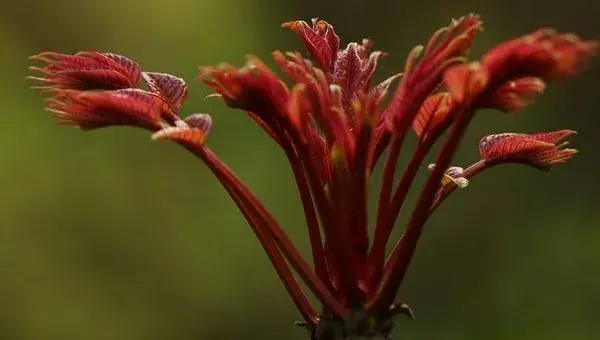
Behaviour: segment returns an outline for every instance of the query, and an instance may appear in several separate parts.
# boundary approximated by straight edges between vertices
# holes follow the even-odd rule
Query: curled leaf
[[[157,140],[169,139],[170,140],[187,143],[195,145],[203,145],[206,138],[206,135],[202,129],[189,127],[168,127],[160,130],[152,135],[152,139]]]
[[[571,77],[579,73],[589,60],[597,54],[600,46],[599,41],[584,41],[576,35],[568,33],[558,33],[554,30],[546,28],[538,30],[527,35],[501,43],[492,49],[484,56],[482,63],[492,79],[502,81],[513,78],[532,77],[537,77],[547,80],[558,80]]]
[[[490,107],[509,113],[523,108],[531,104],[537,96],[541,95],[545,88],[545,84],[542,79],[534,77],[525,77],[507,81],[504,85],[500,86],[491,94]]]
[[[482,68],[480,63],[474,62],[466,65],[462,64],[451,67],[444,73],[444,81],[453,99],[458,103],[468,104],[477,98],[484,90],[488,83],[488,76],[486,71]]]
[[[175,141],[198,145],[204,144],[205,140],[209,133],[212,126],[212,119],[210,115],[202,113],[198,113],[188,116],[184,121],[188,126],[181,126],[167,127],[160,130],[153,134],[152,137],[155,140],[169,139]]]
[[[289,95],[287,87],[263,62],[256,58],[251,57],[243,68],[238,68],[225,64],[218,67],[205,67],[201,68],[199,78],[203,81],[225,100],[230,107],[237,108],[252,112],[266,121],[272,120],[267,116],[279,113],[285,112]]]
[[[163,73],[143,72],[142,76],[151,91],[163,97],[171,109],[176,112],[180,109],[187,97],[187,87],[185,82],[183,79],[170,74]]]

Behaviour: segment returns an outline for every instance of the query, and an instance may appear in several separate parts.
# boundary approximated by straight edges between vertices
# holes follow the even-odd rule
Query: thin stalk
[[[394,133],[390,143],[390,148],[385,165],[378,203],[376,225],[372,249],[371,251],[376,253],[380,251],[379,249],[375,250],[375,246],[380,247],[382,243],[381,241],[382,237],[381,232],[387,218],[390,198],[393,186],[394,175],[396,170],[397,163],[403,140],[403,136],[399,136]],[[383,250],[386,248],[384,243]]]
[[[285,133],[283,129],[278,127],[278,129],[271,128],[273,138],[277,140],[284,151],[290,163],[298,189],[303,208],[311,246],[311,251],[316,274],[322,281],[328,285],[330,290],[332,287],[327,272],[325,260],[323,244],[319,227],[319,224],[314,205],[309,183],[305,173],[306,168],[303,164],[297,152],[297,148],[303,147],[301,140],[295,140],[300,145],[295,145],[294,140],[290,135]],[[283,119],[283,124],[290,128],[289,121]]]
[[[298,147],[299,157],[303,161],[310,186],[315,200],[316,206],[321,218],[321,225],[326,236],[325,243],[326,243],[325,252],[328,256],[328,265],[329,271],[340,273],[340,282],[343,290],[349,293],[356,289],[356,284],[351,263],[345,252],[349,247],[340,236],[344,233],[343,226],[336,218],[333,205],[326,195],[322,180],[317,173],[316,166],[308,148],[308,144],[299,139],[299,134],[290,134],[289,136]]]
[[[242,203],[231,189],[224,185],[225,190],[229,193],[235,203],[253,230],[256,234],[259,241],[263,247],[272,264],[283,283],[290,296],[306,322],[313,326],[317,324],[319,320],[318,314],[311,305],[291,271],[288,264],[281,254],[279,249],[271,237],[266,231],[268,227],[258,219],[253,217],[250,212],[250,208]]]
[[[324,246],[321,237],[318,220],[314,205],[309,182],[305,173],[307,164],[302,162],[297,152],[298,149],[303,147],[303,142],[298,138],[295,139],[289,136],[296,134],[285,133],[286,129],[293,129],[293,126],[286,115],[280,115],[275,112],[270,116],[275,119],[269,124],[252,112],[248,112],[249,116],[283,149],[286,156],[290,162],[299,193],[302,204],[310,240],[312,257],[317,276],[333,290],[328,276],[324,253]]]
[[[423,230],[423,226],[429,215],[430,208],[444,172],[449,165],[463,135],[472,117],[472,110],[461,109],[459,113],[453,129],[437,159],[436,164],[423,189],[420,196],[407,228],[404,234],[390,256],[388,269],[384,273],[381,281],[372,300],[368,304],[370,310],[376,313],[381,313],[386,310],[393,301],[397,291],[405,275]]]
[[[349,311],[339,303],[319,278],[314,274],[309,266],[304,260],[287,236],[260,202],[228,167],[223,163],[205,146],[200,146],[184,144],[185,147],[204,161],[219,180],[223,186],[232,190],[235,195],[234,199],[240,199],[243,204],[242,206],[247,207],[253,219],[261,219],[261,225],[266,227],[268,232],[281,250],[292,266],[311,290],[323,304],[337,315],[341,317],[345,316]]]
[[[286,150],[297,184],[299,193],[302,203],[310,241],[313,260],[317,275],[321,280],[329,285],[330,283],[328,277],[322,240],[317,216],[314,207],[309,185],[304,169],[299,159],[293,155],[289,155],[290,152]]]
[[[343,229],[339,222],[335,220],[333,206],[326,196],[322,181],[317,172],[317,167],[312,157],[308,148],[308,144],[303,138],[309,137],[298,132],[287,116],[283,115],[273,115],[281,125],[282,129],[291,132],[287,134],[291,144],[296,146],[299,161],[304,165],[308,181],[316,206],[326,238],[325,254],[330,254],[328,261],[328,271],[336,271],[340,273],[341,281],[344,289],[350,292],[356,284],[352,273],[350,259],[346,259],[343,255],[348,246],[338,237],[343,234]]]
[[[413,154],[395,190],[390,203],[386,224],[382,226],[381,232],[378,234],[380,238],[374,241],[372,249],[378,252],[370,254],[373,265],[375,269],[372,279],[374,282],[378,282],[384,269],[385,248],[388,242],[392,231],[400,211],[403,206],[411,186],[418,171],[425,157],[439,138],[447,129],[453,121],[454,114],[448,114],[446,119],[427,133],[425,137],[420,140],[416,150]],[[425,131],[430,130],[426,128]]]
[[[356,151],[354,174],[355,197],[352,209],[353,214],[351,231],[353,239],[353,244],[354,254],[357,259],[355,271],[360,284],[367,285],[363,287],[364,292],[369,290],[369,275],[367,263],[369,248],[367,205],[369,175],[368,164],[372,156],[370,142],[373,131],[372,126],[370,121],[365,121],[361,127],[356,139]]]
[[[331,156],[333,165],[332,178],[330,189],[330,196],[334,210],[334,214],[336,223],[336,233],[328,235],[335,237],[342,246],[338,249],[333,249],[340,262],[343,288],[346,294],[348,304],[352,305],[358,303],[361,298],[361,293],[359,288],[355,270],[355,255],[353,249],[353,241],[350,228],[352,223],[351,217],[353,186],[351,185],[349,167],[344,153],[340,150],[337,152],[335,148]]]
[[[404,139],[411,124],[423,103],[426,99],[428,94],[434,90],[440,82],[439,75],[441,71],[437,71],[430,75],[425,77],[421,77],[425,63],[422,60],[418,65],[414,66],[415,60],[419,53],[419,48],[417,47],[410,53],[405,69],[405,74],[395,93],[392,101],[384,113],[389,115],[393,114],[397,119],[392,133],[390,149],[384,172],[384,177],[381,190],[377,218],[374,241],[377,248],[372,247],[372,251],[381,258],[376,263],[379,267],[374,268],[376,273],[382,262],[383,257],[378,254],[384,254],[388,236],[385,231],[386,225],[390,219],[390,197],[393,185],[393,178],[395,171],[400,150]]]
[[[408,193],[410,187],[423,160],[429,151],[432,143],[424,141],[419,144],[416,151],[413,154],[405,170],[389,204],[385,220],[378,224],[379,229],[377,229],[373,243],[372,250],[370,254],[370,262],[375,270],[372,280],[375,282],[379,281],[382,273],[385,256],[385,249],[396,220],[400,210]]]
[[[387,129],[385,121],[384,121],[379,123],[379,124],[375,131],[376,136],[375,140],[376,140],[375,144],[373,147],[373,155],[368,166],[371,173],[373,171],[382,154],[389,145],[391,138],[391,133]],[[382,115],[382,120],[387,118]]]

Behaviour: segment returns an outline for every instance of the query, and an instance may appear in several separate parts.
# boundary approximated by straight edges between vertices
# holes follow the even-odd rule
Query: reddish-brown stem
[[[275,129],[271,127],[271,135],[279,144],[283,149],[290,163],[296,182],[302,204],[310,240],[312,256],[315,267],[315,271],[318,277],[331,288],[326,266],[323,246],[317,217],[310,190],[310,186],[305,173],[305,169],[296,150],[303,145],[294,146],[294,141],[282,128]],[[282,123],[287,124],[287,120]],[[297,142],[302,143],[299,139]]]
[[[325,254],[329,254],[328,262],[326,267],[328,272],[332,270],[340,273],[343,288],[347,291],[351,291],[355,285],[355,281],[352,272],[351,263],[343,257],[343,253],[348,248],[339,237],[343,232],[342,226],[335,218],[332,204],[327,198],[322,180],[318,174],[316,165],[308,147],[309,144],[301,138],[302,133],[292,133],[297,131],[287,115],[282,115],[275,112],[271,115],[275,119],[280,126],[279,130],[282,135],[284,130],[293,132],[285,135],[290,144],[294,146],[298,154],[298,161],[303,164],[305,169],[309,187],[321,219],[321,225],[326,236],[326,242],[330,251],[325,250]],[[308,138],[305,134],[303,137]]]
[[[321,219],[321,225],[326,236],[325,243],[325,254],[327,254],[327,272],[337,272],[340,276],[341,289],[348,294],[346,296],[350,295],[357,291],[356,281],[354,277],[351,262],[351,258],[346,251],[350,249],[348,243],[339,237],[344,233],[344,226],[336,220],[332,204],[325,194],[324,183],[318,174],[316,165],[306,142],[300,138],[300,134],[291,133],[287,135],[291,142],[296,146],[299,158],[304,165],[305,170],[315,203]],[[277,115],[274,117],[281,117],[280,121],[284,129],[293,129],[291,122],[283,117]]]
[[[279,249],[273,238],[269,233],[269,226],[265,225],[265,221],[259,218],[256,214],[252,213],[252,206],[243,202],[227,180],[217,163],[210,159],[210,154],[202,147],[198,147],[194,145],[182,144],[189,150],[203,160],[204,162],[218,179],[235,203],[248,222],[268,256],[276,272],[282,281],[291,298],[306,321],[314,325],[318,323],[318,314],[307,299],[285,260],[281,254]]]
[[[294,276],[284,259],[272,238],[268,235],[266,231],[268,227],[258,219],[255,218],[248,212],[252,209],[242,203],[231,189],[224,185],[225,190],[229,193],[235,203],[253,230],[256,234],[259,241],[263,247],[272,264],[283,283],[290,296],[305,320],[312,325],[317,325],[319,318],[318,314],[311,305]]]
[[[321,218],[321,222],[326,238],[327,250],[325,252],[328,256],[328,266],[331,270],[339,273],[340,277],[341,289],[345,291],[348,295],[356,294],[357,288],[356,282],[353,272],[350,254],[350,245],[347,238],[343,238],[345,226],[336,219],[333,202],[328,199],[325,192],[324,183],[318,174],[316,165],[313,158],[310,153],[307,142],[301,139],[300,134],[294,133],[287,134],[292,143],[297,146],[299,157],[303,162],[314,199]],[[293,129],[293,126],[289,120],[282,118],[281,122],[283,125],[284,129]],[[327,183],[332,190],[332,183]],[[347,140],[347,136],[343,136]]]
[[[370,161],[369,168],[370,172],[374,171],[375,166],[383,153],[388,146],[390,142],[391,138],[391,133],[387,129],[386,123],[382,120],[388,119],[384,116],[381,117],[382,123],[381,121],[375,131],[376,137],[376,141],[373,147],[373,155]]]
[[[343,267],[341,267],[342,282],[348,304],[352,305],[358,303],[361,299],[361,293],[358,287],[358,283],[354,265],[355,254],[353,250],[353,244],[351,234],[351,216],[353,189],[348,164],[343,153],[340,152],[331,156],[333,160],[333,164],[332,179],[330,187],[330,198],[333,204],[336,227],[335,234],[328,234],[329,237],[335,237],[342,246],[333,252],[336,252]]]
[[[437,191],[432,204],[430,210],[428,214],[428,218],[432,215],[448,196],[457,189],[457,186],[449,184],[451,186],[447,189],[441,188]],[[493,166],[485,160],[481,160],[471,165],[466,169],[465,169],[461,176],[467,179],[471,179],[473,177],[477,174]],[[386,262],[384,267],[384,271],[388,271],[390,263],[389,258]],[[391,253],[395,253],[399,243],[397,243],[392,250]]]
[[[305,171],[308,173],[310,163],[303,164],[298,154],[297,150],[304,147],[303,142],[298,138],[295,139],[285,132],[285,129],[293,128],[292,124],[287,120],[285,115],[280,115],[275,112],[269,116],[277,120],[273,124],[269,124],[253,113],[249,111],[248,115],[281,146],[290,162],[294,175],[302,204],[310,240],[312,256],[316,274],[332,290],[331,283],[328,276],[324,253],[324,246],[321,237],[318,220],[312,198],[309,180],[307,178]]]
[[[386,220],[389,206],[390,196],[392,191],[394,176],[400,151],[402,146],[403,138],[402,134],[399,136],[394,132],[390,143],[390,147],[384,169],[378,204],[376,223],[376,229],[375,229],[373,245],[380,245],[381,241],[380,231]]]
[[[329,285],[330,285],[326,266],[322,240],[320,232],[318,219],[315,211],[309,186],[304,169],[297,156],[298,155],[290,155],[291,152],[286,150],[296,181],[303,208],[308,230],[313,260],[317,276],[324,282]]]
[[[328,261],[328,268],[334,267],[341,276],[342,289],[347,292],[351,292],[356,283],[352,274],[352,268],[349,259],[345,259],[344,252],[348,249],[340,238],[343,232],[343,227],[335,218],[332,204],[328,199],[325,193],[322,182],[317,173],[317,168],[306,144],[299,140],[297,135],[291,133],[290,138],[293,138],[295,145],[298,145],[299,156],[303,161],[306,172],[314,199],[321,218],[321,224],[325,233],[327,246],[331,250],[324,253],[331,255]]]
[[[375,282],[379,281],[382,273],[385,256],[385,249],[395,222],[416,174],[423,160],[430,149],[432,142],[424,141],[418,144],[417,150],[413,154],[405,170],[395,191],[387,210],[386,217],[377,227],[370,256],[370,262],[374,269],[372,280]]]
[[[289,262],[311,290],[323,304],[337,316],[344,317],[348,312],[346,308],[340,304],[326,287],[313,272],[289,239],[266,210],[262,204],[224,163],[223,163],[207,148],[203,146],[184,144],[186,148],[203,160],[223,185],[230,190],[236,196],[231,198],[238,199],[242,202],[242,207],[248,208],[250,216],[255,220],[260,220],[262,225],[267,229],[265,232],[269,233]]]
[[[356,151],[354,174],[355,195],[354,204],[351,209],[353,214],[351,231],[352,235],[354,254],[357,259],[355,271],[360,284],[369,285],[369,275],[367,267],[367,259],[369,248],[368,232],[367,199],[367,191],[369,175],[368,166],[369,160],[371,156],[370,151],[370,142],[373,131],[370,122],[365,122],[361,127],[360,131],[357,136]],[[368,291],[368,286],[364,286],[363,290]]]
[[[390,231],[395,221],[397,213],[391,214],[390,210],[391,206],[390,197],[393,184],[393,179],[401,146],[408,129],[419,109],[427,97],[438,85],[440,81],[440,75],[444,68],[442,63],[444,55],[440,52],[446,41],[438,45],[432,53],[425,55],[418,65],[414,65],[418,52],[414,49],[409,58],[405,67],[405,75],[394,94],[392,101],[384,113],[390,116],[391,121],[395,124],[392,134],[390,150],[384,171],[384,176],[380,196],[374,240],[372,249],[375,274],[381,269],[386,246]],[[421,162],[418,158],[424,157],[427,152],[417,157],[415,169],[410,168],[405,171],[409,175],[417,170]],[[407,178],[403,186],[408,190],[412,181]],[[405,194],[399,196],[397,200],[402,204]],[[400,207],[396,208],[399,212]],[[423,150],[417,152],[429,151]]]
[[[423,189],[412,215],[407,229],[392,253],[389,258],[388,270],[384,271],[382,279],[377,289],[373,299],[368,303],[370,310],[375,313],[381,313],[385,311],[393,301],[400,285],[405,275],[421,235],[425,221],[427,220],[434,196],[440,184],[440,182],[445,170],[449,165],[463,135],[472,117],[472,111],[463,109],[459,112],[453,129],[437,159],[436,164]]]
[[[395,218],[390,218],[390,196],[392,191],[393,179],[396,168],[398,156],[405,136],[419,109],[429,94],[439,85],[442,69],[431,72],[433,65],[428,64],[429,60],[425,58],[411,71],[415,55],[408,58],[405,74],[395,93],[392,101],[384,113],[390,116],[391,121],[395,124],[391,139],[391,144],[384,172],[384,176],[380,196],[374,240],[374,254],[384,254],[388,236],[384,231],[389,220]],[[383,256],[379,256],[381,260],[375,260],[380,269],[383,262]]]
[[[390,203],[386,223],[382,226],[382,230],[376,234],[380,238],[374,240],[372,250],[378,253],[372,252],[370,255],[370,261],[375,269],[372,279],[374,283],[379,281],[384,268],[385,248],[389,242],[389,238],[401,209],[416,175],[424,159],[440,136],[443,134],[453,121],[453,114],[448,114],[447,119],[431,129],[426,128],[425,131],[429,131],[420,141],[407,166],[395,190]]]

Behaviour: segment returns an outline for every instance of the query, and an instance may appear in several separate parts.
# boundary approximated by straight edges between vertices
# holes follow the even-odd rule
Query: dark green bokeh
[[[306,339],[305,333],[291,324],[298,315],[248,227],[222,189],[199,161],[172,144],[152,142],[144,132],[126,127],[83,134],[74,128],[58,127],[43,111],[43,99],[28,89],[26,56],[45,50],[69,52],[90,49],[120,53],[138,60],[146,70],[176,73],[189,81],[190,97],[182,112],[210,112],[215,122],[209,143],[264,200],[304,251],[308,251],[302,216],[288,167],[281,153],[242,113],[225,108],[218,100],[203,100],[208,89],[194,81],[196,66],[227,61],[239,66],[248,52],[267,60],[272,49],[301,49],[294,35],[278,27],[283,20],[321,16],[334,23],[344,42],[370,37],[389,54],[378,73],[379,78],[400,70],[407,52],[452,18],[473,11],[483,14],[486,29],[473,50],[475,57],[498,41],[545,26],[578,33],[588,38],[600,38],[600,1],[576,0],[559,3],[538,0],[493,2],[463,1],[326,1],[188,0],[150,1],[0,0],[0,100],[3,108],[0,141],[0,340],[258,339]],[[564,128],[579,130],[576,143],[581,152],[572,162],[547,174],[519,166],[496,169],[475,180],[469,188],[453,196],[432,219],[400,295],[416,309],[417,320],[398,323],[398,339],[597,339],[600,335],[600,241],[598,129],[599,67],[576,79],[550,87],[537,105],[513,116],[483,111],[475,121],[455,162],[463,166],[475,160],[477,140],[487,133],[510,131],[534,132]]]

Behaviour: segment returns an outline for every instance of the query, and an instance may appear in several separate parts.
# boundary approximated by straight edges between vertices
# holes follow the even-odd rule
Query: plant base
[[[393,316],[399,313],[408,314],[412,319],[412,311],[404,305],[400,308],[391,312],[388,318],[382,320],[369,315],[363,308],[353,310],[350,316],[345,320],[322,317],[320,321],[315,328],[309,329],[310,337],[311,340],[390,340],[389,335],[394,326]]]

